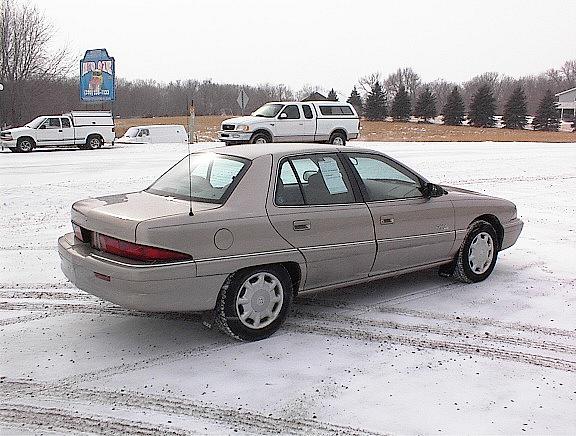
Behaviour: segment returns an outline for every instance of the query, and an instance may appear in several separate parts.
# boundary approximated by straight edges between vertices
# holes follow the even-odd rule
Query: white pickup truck
[[[227,145],[249,143],[288,142],[326,142],[337,145],[345,145],[346,141],[358,138],[360,125],[359,118],[353,106],[347,103],[328,101],[315,101],[311,102],[274,102],[268,103],[258,109],[249,116],[233,118],[224,120],[218,133],[218,139]]]
[[[114,124],[111,112],[97,111],[88,112],[72,112],[57,116],[40,116],[22,127],[8,129],[0,132],[0,142],[2,149],[7,148],[14,152],[28,152],[37,147],[56,146],[76,146],[83,149],[98,149],[106,142],[113,142],[115,138]]]

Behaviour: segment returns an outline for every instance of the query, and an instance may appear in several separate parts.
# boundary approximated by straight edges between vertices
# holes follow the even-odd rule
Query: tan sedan
[[[508,201],[457,188],[436,185],[390,157],[372,150],[305,144],[225,146],[208,152],[194,153],[178,162],[144,191],[82,200],[72,206],[73,232],[58,239],[63,272],[78,288],[125,307],[146,311],[204,311],[212,313],[217,324],[226,333],[244,341],[266,338],[278,329],[287,315],[292,299],[298,292],[353,284],[438,266],[442,275],[453,275],[466,282],[477,282],[488,278],[495,265],[498,252],[514,245],[524,225],[516,216],[516,206]]]

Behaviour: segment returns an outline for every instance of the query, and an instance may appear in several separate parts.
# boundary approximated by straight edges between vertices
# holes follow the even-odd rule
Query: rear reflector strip
[[[110,282],[111,279],[110,276],[106,275],[96,272],[94,272],[95,277],[102,280],[109,282]]]

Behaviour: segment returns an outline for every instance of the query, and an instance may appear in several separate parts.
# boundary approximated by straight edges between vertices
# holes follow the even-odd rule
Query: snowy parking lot
[[[380,150],[404,162],[434,182],[462,187],[513,200],[525,225],[517,245],[500,254],[494,273],[482,283],[468,285],[438,276],[436,269],[343,289],[299,295],[284,327],[268,340],[241,344],[203,326],[198,315],[148,314],[122,309],[76,289],[62,275],[56,245],[57,236],[70,232],[70,205],[81,198],[143,189],[186,153],[186,145],[136,145],[95,150],[39,150],[28,154],[0,153],[0,433],[60,432],[161,434],[220,433],[343,434],[575,434],[576,422],[576,149],[573,144],[529,143],[350,143]],[[217,146],[208,142],[192,148]]]

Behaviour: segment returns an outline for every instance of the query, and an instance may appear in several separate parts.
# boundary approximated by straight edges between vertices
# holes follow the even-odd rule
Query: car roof
[[[207,150],[212,152],[245,158],[251,160],[255,159],[261,156],[268,155],[272,155],[278,157],[289,155],[309,153],[333,153],[341,151],[348,151],[365,152],[375,154],[382,154],[371,150],[358,147],[342,146],[335,146],[327,144],[297,143],[266,143],[264,144],[246,144],[230,146],[223,146]]]

